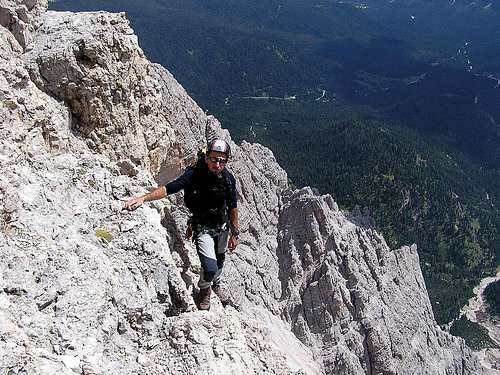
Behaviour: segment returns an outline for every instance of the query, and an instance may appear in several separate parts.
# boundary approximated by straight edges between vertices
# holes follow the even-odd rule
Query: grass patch
[[[110,243],[113,239],[113,238],[112,234],[102,229],[98,229],[95,231],[95,235],[100,239],[101,239],[107,243]]]

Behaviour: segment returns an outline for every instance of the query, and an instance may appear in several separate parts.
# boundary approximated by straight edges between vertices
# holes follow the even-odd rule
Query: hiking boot
[[[223,305],[227,304],[229,301],[229,296],[227,295],[225,290],[221,287],[220,283],[216,283],[218,284],[213,284],[212,287],[213,292],[217,295]]]
[[[210,308],[210,303],[211,289],[210,288],[200,289],[199,296],[199,310],[209,310]]]

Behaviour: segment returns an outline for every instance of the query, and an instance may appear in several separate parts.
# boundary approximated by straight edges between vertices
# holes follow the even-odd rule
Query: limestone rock
[[[382,237],[371,229],[364,229],[347,220],[329,195],[321,197],[314,195],[308,187],[289,195],[284,201],[279,234],[279,251],[280,277],[283,287],[284,316],[291,325],[293,331],[303,342],[316,349],[316,356],[322,363],[327,373],[344,374],[393,374],[414,373],[422,374],[477,373],[481,371],[477,360],[461,340],[441,331],[435,321],[419,264],[416,246],[390,251]]]
[[[43,90],[68,105],[73,115],[72,126],[87,138],[87,144],[96,151],[107,154],[114,159],[129,159],[136,164],[149,169],[163,180],[170,178],[187,165],[187,159],[205,142],[204,133],[209,119],[166,70],[147,61],[124,14],[94,13],[82,13],[77,15],[61,12],[48,12],[41,17],[42,25],[39,29],[29,51],[24,56],[34,82]],[[186,158],[186,149],[191,151]]]
[[[47,0],[44,1],[30,0],[17,1],[13,0],[0,0],[0,25],[4,27],[10,31],[22,48],[25,48],[27,44],[31,41],[32,34],[36,29],[38,22],[37,17],[47,9]]]
[[[137,373],[144,372],[162,374],[169,370],[143,350],[155,350],[164,358],[167,347],[163,346],[168,319],[184,314],[188,317],[195,309],[195,304],[171,255],[170,248],[171,236],[162,225],[161,207],[144,207],[132,214],[121,211],[125,197],[144,192],[154,181],[151,175],[129,164],[129,168],[138,172],[123,174],[123,169],[107,157],[92,153],[85,138],[74,137],[69,111],[54,98],[40,91],[32,81],[21,59],[21,51],[12,35],[2,28],[0,68],[3,72],[0,87],[3,99],[0,105],[2,120],[0,129],[2,174],[0,188],[0,216],[1,220],[0,243],[2,286],[0,294],[0,323],[3,339],[0,345],[0,367],[15,373],[67,374],[76,373]],[[220,336],[224,358],[203,367],[227,362],[235,368],[265,368],[260,358],[266,358],[285,374],[286,365],[279,353],[271,350],[263,335],[258,336],[258,329],[237,315],[227,322],[224,318],[225,311],[210,313],[218,325],[208,330],[216,338],[220,325],[234,333],[233,340]],[[196,347],[204,343],[188,341],[180,355],[196,357]],[[189,364],[195,373],[200,365],[197,361]],[[172,92],[183,93],[181,89],[173,87]],[[205,321],[201,315],[197,324]]]

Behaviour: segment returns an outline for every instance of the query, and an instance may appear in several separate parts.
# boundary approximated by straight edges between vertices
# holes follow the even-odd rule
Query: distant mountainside
[[[126,11],[148,56],[171,70],[188,91],[204,109],[216,114],[231,131],[236,140],[249,139],[271,146],[296,185],[310,184],[332,194],[349,209],[357,205],[369,206],[386,238],[394,244],[412,238],[420,244],[424,275],[429,286],[434,311],[439,322],[444,323],[454,318],[480,278],[493,272],[499,261],[500,153],[500,44],[500,21],[494,9],[483,11],[476,7],[469,10],[451,1],[373,1],[366,7],[367,2],[253,1],[141,1],[92,1],[59,1],[51,4],[52,9]]]
[[[491,314],[499,319],[500,317],[500,281],[498,281],[492,284],[491,284],[485,289],[484,294],[489,305],[489,309]]]
[[[334,1],[338,3],[348,3],[357,6],[363,5],[368,6],[381,6],[381,4],[400,4],[412,6],[420,4],[432,4],[433,6],[438,5],[451,9],[464,11],[467,10],[493,10],[497,11],[500,9],[497,2],[493,0],[387,0],[383,1],[377,0],[366,0],[358,2],[348,0],[344,1]]]

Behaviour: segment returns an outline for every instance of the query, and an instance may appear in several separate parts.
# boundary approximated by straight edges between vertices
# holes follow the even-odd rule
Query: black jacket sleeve
[[[181,175],[175,179],[167,183],[166,187],[167,191],[167,195],[173,194],[178,192],[191,184],[193,176],[193,171],[192,169],[188,169]]]

